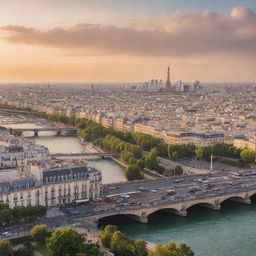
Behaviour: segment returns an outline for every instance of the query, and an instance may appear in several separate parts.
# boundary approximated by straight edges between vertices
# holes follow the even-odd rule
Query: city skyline
[[[15,0],[11,1],[3,0],[0,4],[2,14],[0,20],[0,58],[0,82],[40,82],[44,81],[57,82],[140,82],[153,78],[166,79],[166,67],[171,66],[171,78],[173,82],[181,79],[185,81],[232,82],[240,82],[255,81],[255,75],[256,69],[254,63],[256,48],[255,44],[256,34],[256,5],[254,1],[229,0],[224,3],[219,1],[206,1],[194,0],[189,3],[182,1],[120,1],[111,0],[105,1],[59,1],[26,0],[21,3]]]

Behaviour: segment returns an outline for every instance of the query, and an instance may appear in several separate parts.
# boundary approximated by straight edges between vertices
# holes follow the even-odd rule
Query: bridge
[[[10,128],[10,133],[14,133],[17,132],[21,133],[26,132],[34,132],[34,136],[37,137],[39,134],[39,132],[48,131],[52,131],[56,132],[57,135],[62,135],[63,132],[68,132],[72,134],[76,134],[77,133],[77,129],[75,128],[59,128],[49,127],[47,128],[13,128],[15,129]]]
[[[215,196],[201,197],[197,197],[191,200],[181,200],[177,202],[165,201],[161,201],[161,199],[157,205],[151,205],[143,207],[133,207],[133,209],[126,209],[114,210],[111,212],[105,213],[101,213],[95,216],[94,217],[94,222],[98,222],[100,219],[116,215],[124,215],[138,222],[143,223],[148,223],[148,217],[152,214],[158,211],[163,210],[175,215],[186,217],[188,214],[188,209],[194,206],[199,206],[207,208],[212,210],[217,211],[221,210],[221,205],[224,201],[229,200],[242,204],[250,205],[252,196],[256,195],[256,185],[254,188],[250,191],[246,191],[235,193],[229,193]]]
[[[109,152],[111,153],[95,152],[89,152],[87,153],[77,153],[65,154],[63,153],[51,154],[52,157],[56,158],[60,157],[59,158],[69,157],[70,158],[75,158],[92,157],[100,157],[104,158],[105,157],[109,157],[118,155],[117,153],[113,153]]]

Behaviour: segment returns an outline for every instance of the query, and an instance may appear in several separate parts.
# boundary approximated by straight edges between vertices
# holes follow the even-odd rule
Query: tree
[[[182,165],[176,165],[173,170],[174,171],[174,175],[182,175],[183,174],[183,170],[181,166]]]
[[[157,171],[157,172],[162,174],[164,172],[164,168],[158,164],[157,156],[157,152],[156,148],[151,149],[148,153],[145,158],[145,167],[151,170],[153,170]]]
[[[64,229],[55,230],[51,235],[48,241],[47,246],[52,256],[73,256],[76,254],[81,252],[84,241],[84,237],[72,228],[62,228]]]
[[[102,243],[104,247],[109,248],[110,248],[110,245],[112,237],[114,233],[114,232],[118,231],[118,230],[117,226],[111,225],[107,225],[104,229],[100,234],[99,236]]]
[[[1,242],[0,240],[0,255],[7,256],[11,256],[15,255],[13,253],[12,247],[10,242],[6,240],[2,240]]]
[[[148,254],[146,246],[146,242],[143,240],[136,240],[134,244],[135,249],[134,256],[147,256]]]
[[[195,152],[196,153],[196,157],[201,160],[203,159],[203,149],[201,148],[197,148]]]
[[[129,163],[129,160],[134,157],[132,153],[130,151],[124,150],[123,152],[122,150],[121,157],[121,158],[125,163]]]
[[[240,155],[242,160],[247,163],[252,163],[255,159],[255,152],[248,149],[243,149]]]
[[[103,252],[101,252],[99,245],[100,244],[92,243],[87,243],[89,244],[85,244],[83,247],[83,250],[82,250],[85,255],[92,256],[104,256]]]
[[[142,159],[138,160],[137,159],[137,164],[142,171],[145,167],[145,161]]]
[[[158,165],[157,158],[157,151],[154,147],[154,149],[151,149],[146,156],[145,161],[145,166],[150,169],[152,170],[156,170]]]
[[[37,225],[36,227],[35,225],[31,231],[31,235],[34,240],[39,244],[43,245],[45,243],[45,239],[46,239],[48,235],[47,226],[45,225]]]
[[[165,246],[161,245],[157,246],[156,251],[151,253],[150,252],[150,256],[194,256],[194,252],[192,251],[190,247],[183,243],[176,245],[175,243],[171,242]]]
[[[139,165],[133,164],[131,165],[129,165],[125,172],[126,178],[130,181],[135,180],[139,180],[143,178],[143,175],[141,173],[141,169],[137,166]]]
[[[115,256],[133,256],[133,249],[132,240],[129,239],[125,234],[120,231],[116,231],[113,235],[111,241],[110,248],[112,252],[113,252]]]

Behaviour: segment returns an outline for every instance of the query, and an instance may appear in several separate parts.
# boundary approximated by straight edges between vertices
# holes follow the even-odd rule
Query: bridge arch
[[[173,207],[163,206],[165,207],[156,208],[149,211],[147,211],[147,215],[148,217],[153,214],[159,211],[165,211],[175,215],[182,216],[187,216],[187,212],[183,209],[176,208],[172,206]]]
[[[98,225],[105,219],[108,218],[116,216],[121,216],[126,217],[135,221],[142,223],[147,223],[148,221],[147,214],[143,213],[145,212],[139,213],[133,213],[127,212],[129,213],[119,213],[102,216],[97,219]]]
[[[221,204],[227,201],[231,201],[243,204],[251,204],[251,201],[250,196],[246,195],[244,196],[234,195],[232,196],[227,196],[226,198],[222,198],[220,201],[220,205]]]
[[[209,202],[211,201],[207,202],[203,201],[202,202],[198,201],[200,202],[193,202],[190,204],[186,206],[186,211],[193,207],[198,206],[213,210],[220,210],[220,206],[219,203],[214,201],[215,202]]]

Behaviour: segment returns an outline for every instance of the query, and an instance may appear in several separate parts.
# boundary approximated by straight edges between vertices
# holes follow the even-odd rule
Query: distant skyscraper
[[[91,95],[94,96],[95,94],[94,85],[92,83],[91,88]]]
[[[169,92],[171,89],[170,75],[170,69],[168,66],[167,79],[166,84],[166,88]]]

